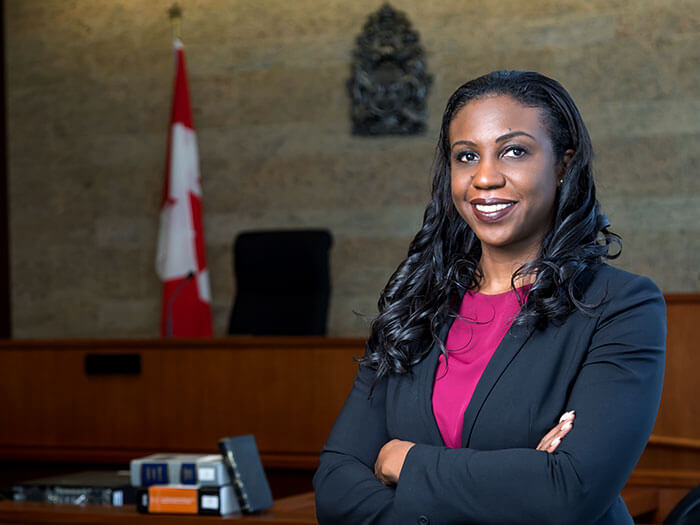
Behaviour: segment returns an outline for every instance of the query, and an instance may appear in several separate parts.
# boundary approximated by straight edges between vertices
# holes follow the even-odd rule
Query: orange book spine
[[[196,488],[164,486],[150,486],[148,489],[148,511],[154,513],[177,513],[198,514],[198,493]]]

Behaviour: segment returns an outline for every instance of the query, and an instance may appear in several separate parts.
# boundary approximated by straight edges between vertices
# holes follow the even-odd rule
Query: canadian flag
[[[193,125],[183,45],[177,38],[174,43],[176,60],[176,71],[163,196],[155,271],[163,282],[163,295],[161,325],[161,335],[167,337],[203,337],[212,335],[211,306],[211,295],[205,255],[202,214],[200,177],[197,144]]]

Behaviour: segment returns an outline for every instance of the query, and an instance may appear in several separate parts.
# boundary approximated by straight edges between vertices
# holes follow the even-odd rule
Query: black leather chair
[[[700,524],[700,485],[691,491],[677,504],[664,521],[664,525],[696,525]]]
[[[325,335],[330,292],[329,254],[332,243],[331,233],[326,230],[281,230],[277,231],[252,231],[239,234],[234,243],[234,271],[236,282],[236,293],[229,324],[229,334],[278,335]]]

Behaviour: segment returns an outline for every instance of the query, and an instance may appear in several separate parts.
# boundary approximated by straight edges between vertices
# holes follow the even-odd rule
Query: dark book
[[[136,503],[136,493],[130,482],[130,476],[129,471],[82,471],[80,472],[31,480],[16,484],[12,488],[12,498],[16,501],[27,501],[72,504],[82,504],[86,503],[119,506]]]
[[[218,444],[232,480],[234,489],[241,509],[244,513],[252,513],[264,510],[273,506],[273,501],[268,481],[265,474],[254,436],[249,434],[244,436],[229,437],[221,439]]]

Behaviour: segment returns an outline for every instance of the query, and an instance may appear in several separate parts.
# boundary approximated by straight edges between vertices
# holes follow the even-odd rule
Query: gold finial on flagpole
[[[174,3],[168,10],[168,15],[172,23],[173,37],[180,40],[181,36],[180,27],[181,29],[182,14],[182,10],[178,4]]]

